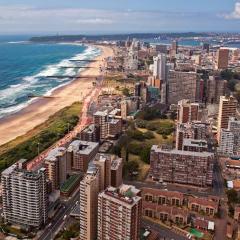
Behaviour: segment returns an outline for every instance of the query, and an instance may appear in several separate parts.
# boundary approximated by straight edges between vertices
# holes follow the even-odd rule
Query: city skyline
[[[0,35],[15,34],[73,34],[82,33],[87,34],[110,33],[147,32],[162,32],[199,31],[206,31],[235,32],[239,31],[240,13],[240,1],[232,0],[223,0],[220,5],[218,0],[195,2],[188,2],[185,0],[172,0],[168,1],[144,0],[140,2],[135,0],[122,0],[117,2],[113,2],[108,0],[98,1],[94,0],[90,2],[82,1],[43,1],[37,3],[31,0],[25,0],[20,3],[15,0],[6,1],[2,0],[0,3]]]

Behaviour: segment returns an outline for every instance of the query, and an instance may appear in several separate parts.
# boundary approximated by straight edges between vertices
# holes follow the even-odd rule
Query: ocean
[[[83,46],[79,44],[59,44],[55,43],[50,44],[46,43],[46,44],[31,43],[27,41],[28,38],[23,36],[13,37],[8,37],[0,36],[0,118],[10,115],[19,111],[31,103],[34,100],[29,98],[29,95],[50,95],[52,91],[60,87],[69,83],[74,79],[69,76],[76,76],[79,72],[83,70],[75,67],[87,65],[83,62],[71,61],[76,60],[92,59],[99,55],[101,50],[97,48],[89,46]],[[54,78],[54,76],[67,76],[64,78]]]

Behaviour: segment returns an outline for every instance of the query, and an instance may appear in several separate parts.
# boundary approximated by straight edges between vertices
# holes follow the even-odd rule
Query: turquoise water
[[[54,89],[67,84],[74,79],[70,77],[60,78],[49,77],[51,76],[76,76],[81,70],[77,67],[86,64],[70,60],[91,59],[100,54],[100,49],[74,44],[38,44],[25,41],[24,37],[13,38],[5,37],[0,37],[0,118],[16,112],[27,106],[32,101],[27,97],[32,94],[37,95],[49,95]]]

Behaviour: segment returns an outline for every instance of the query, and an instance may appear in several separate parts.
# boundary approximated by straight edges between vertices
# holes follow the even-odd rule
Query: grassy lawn
[[[81,111],[82,103],[77,102],[69,106],[64,108],[53,115],[45,122],[39,125],[24,135],[17,138],[1,146],[0,147],[0,171],[6,168],[20,159],[23,158],[30,160],[36,156],[38,151],[38,143],[40,152],[43,151],[49,147],[68,132],[68,124],[70,129],[74,128],[77,124],[79,120],[79,115]]]

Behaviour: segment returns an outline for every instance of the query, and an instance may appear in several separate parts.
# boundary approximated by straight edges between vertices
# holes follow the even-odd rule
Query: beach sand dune
[[[76,101],[80,101],[93,90],[93,86],[92,82],[96,79],[80,78],[75,80],[67,85],[57,89],[51,94],[51,98],[47,98],[39,99],[28,106],[19,112],[8,117],[4,119],[0,120],[0,145],[8,142],[14,139],[19,136],[23,135],[48,119],[52,115],[64,107],[69,106]],[[102,50],[102,54],[95,59],[99,61],[90,63],[89,66],[94,68],[87,69],[80,74],[80,76],[99,76],[99,67],[103,64],[102,60],[107,57],[113,56],[113,51],[111,47],[99,46]]]

